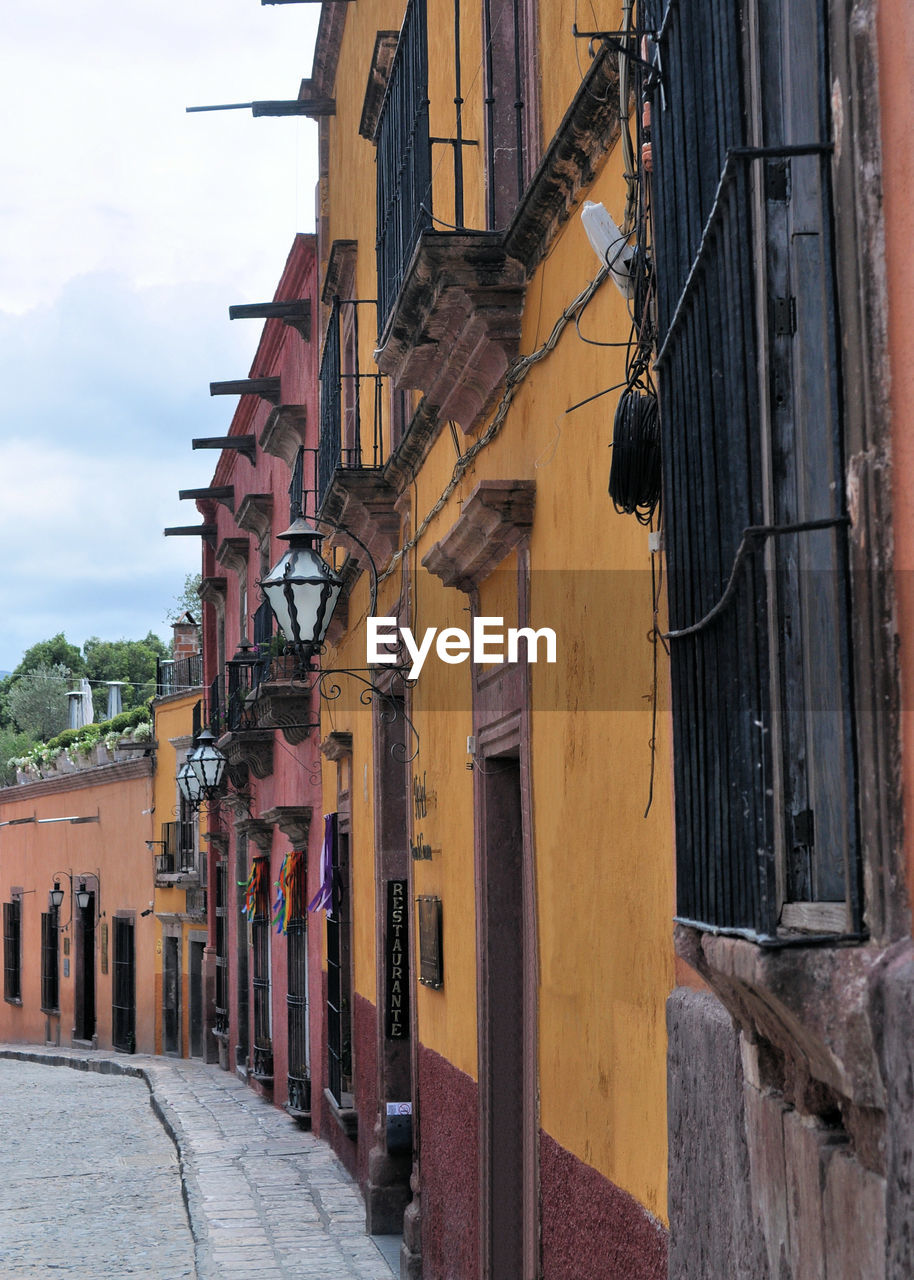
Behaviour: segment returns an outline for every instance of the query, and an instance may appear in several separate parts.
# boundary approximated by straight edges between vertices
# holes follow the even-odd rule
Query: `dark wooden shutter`
[[[654,0],[645,6],[646,24],[659,30],[661,81],[652,94],[653,203],[659,322],[658,364],[663,426],[664,514],[668,567],[675,764],[678,917],[688,922],[774,941],[784,901],[850,899],[846,928],[858,927],[853,756],[850,715],[848,602],[842,472],[836,389],[835,301],[832,287],[827,142],[823,101],[824,36],[821,19],[806,33],[798,28],[822,7],[818,0],[802,0],[785,15],[774,1],[664,6]],[[816,104],[790,120],[779,109],[785,97]],[[801,41],[805,59],[784,60],[784,50]]]

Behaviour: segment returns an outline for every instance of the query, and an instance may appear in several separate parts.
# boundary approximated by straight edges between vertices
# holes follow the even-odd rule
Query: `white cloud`
[[[229,324],[228,305],[271,298],[295,231],[313,228],[316,153],[314,125],[301,119],[253,119],[249,111],[185,115],[185,106],[296,96],[301,78],[309,74],[319,5],[263,7],[254,0],[141,0],[113,8],[107,0],[34,0],[28,5],[4,6],[0,19],[4,64],[0,100],[5,123],[0,139],[0,492],[0,669],[12,668],[28,645],[62,630],[77,644],[93,633],[114,638],[159,630],[186,573],[199,566],[199,539],[163,539],[162,526],[200,522],[195,506],[177,500],[177,489],[204,486],[212,475],[213,454],[190,452],[192,435],[225,433],[236,402],[208,396],[208,381],[247,374],[258,336],[257,326]]]
[[[248,111],[185,115],[185,106],[296,96],[301,76],[308,74],[318,6],[296,5],[261,8],[250,0],[139,0],[114,8],[100,0],[35,0],[28,6],[6,6],[0,25],[5,55],[0,97],[5,125],[0,144],[5,193],[0,203],[0,307],[20,311],[53,297],[61,279],[97,269],[123,270],[145,284],[250,276],[251,286],[268,287],[271,237],[290,240],[294,232],[313,225],[314,125],[301,119],[253,119]]]

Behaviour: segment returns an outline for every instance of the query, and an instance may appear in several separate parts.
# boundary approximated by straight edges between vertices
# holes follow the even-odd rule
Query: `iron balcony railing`
[[[532,41],[526,0],[483,0],[482,15],[484,57],[481,71],[465,86],[462,75],[462,17],[460,0],[453,0],[453,27],[435,31],[439,58],[450,33],[453,43],[445,55],[454,78],[435,117],[441,121],[453,100],[453,129],[444,136],[430,136],[427,0],[409,0],[375,134],[377,169],[377,254],[379,336],[387,324],[421,235],[432,229],[467,231],[482,222],[489,231],[508,227],[538,162],[533,103],[535,72],[529,57]],[[486,198],[466,217],[465,192],[478,189],[480,177]],[[466,118],[484,120],[483,139],[465,137]],[[474,165],[474,182],[465,183],[465,163]],[[441,153],[451,151],[450,161]]]
[[[197,870],[197,861],[194,828],[194,822],[174,821],[162,823],[162,839],[164,843],[164,850],[156,858],[156,875],[190,874]]]
[[[222,708],[224,704],[223,686],[225,675],[224,671],[217,674],[210,683],[207,696],[204,720],[214,735],[218,738],[225,731]]]
[[[157,660],[156,695],[160,697],[186,691],[203,686],[203,661],[202,654],[196,654],[185,658],[174,660]]]
[[[409,260],[422,232],[431,226],[431,153],[429,133],[428,66],[426,0],[409,0],[375,135],[377,144],[377,252],[379,327],[383,328],[396,300]]]
[[[269,644],[256,647],[252,653],[253,665],[241,665],[229,662],[222,671],[215,676],[209,687],[205,717],[205,721],[212,733],[218,738],[225,734],[257,727],[247,700],[249,696],[270,674]]]
[[[269,676],[270,661],[270,651],[275,629],[274,615],[268,601],[264,600],[253,616],[253,643],[258,653],[258,662],[252,673],[252,679],[255,686],[259,684]]]
[[[320,367],[320,428],[318,462],[318,508],[322,503],[335,473],[341,467],[347,469],[378,468],[383,462],[382,421],[382,375],[375,369],[363,370],[360,365],[359,308],[364,305],[375,306],[375,301],[333,298]]]

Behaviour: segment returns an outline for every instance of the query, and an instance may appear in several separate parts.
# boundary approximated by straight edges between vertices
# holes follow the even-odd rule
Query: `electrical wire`
[[[633,514],[643,526],[650,524],[660,499],[661,485],[659,412],[656,394],[649,388],[641,389],[637,383],[631,383],[619,398],[614,421],[613,450],[608,491],[618,514]]]

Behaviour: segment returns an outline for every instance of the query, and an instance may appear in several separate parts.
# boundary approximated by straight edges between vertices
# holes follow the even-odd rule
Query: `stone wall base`
[[[902,1140],[903,1117],[874,1110],[867,1125],[854,1110],[854,1125],[845,1129],[840,1097],[830,1109],[826,1095],[817,1095],[819,1107],[795,1105],[772,1082],[774,1074],[764,1042],[749,1042],[714,995],[680,987],[668,1001],[669,1060],[670,1218],[669,1280],[893,1280],[912,1274],[910,1247],[889,1265],[887,1255],[898,1246],[887,1227],[887,1177],[884,1165],[886,1120],[897,1146]],[[909,1066],[898,1077],[910,1081],[910,1039],[904,1052]],[[889,989],[893,1004],[900,1003],[896,982]],[[895,1213],[902,1190],[895,1178]],[[910,1201],[910,1183],[903,1191]]]

